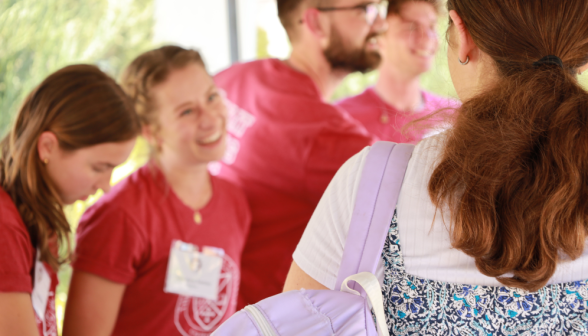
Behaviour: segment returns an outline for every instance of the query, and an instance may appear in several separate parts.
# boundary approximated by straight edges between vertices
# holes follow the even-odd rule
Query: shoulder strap
[[[377,142],[371,148],[367,156],[360,181],[342,260],[335,287],[340,289],[343,282],[348,276],[362,272],[369,272],[375,274],[378,263],[396,205],[408,163],[415,145],[405,144],[397,144],[390,142]]]
[[[377,328],[378,336],[390,336],[385,317],[382,293],[379,283],[375,275],[369,272],[363,272],[347,277],[343,282],[341,291],[357,295],[361,295],[362,294],[352,289],[348,285],[348,281],[355,281],[365,292],[373,310],[375,321]]]

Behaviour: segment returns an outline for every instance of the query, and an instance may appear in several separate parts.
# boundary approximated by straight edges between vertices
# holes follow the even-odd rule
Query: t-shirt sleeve
[[[334,289],[343,254],[344,247],[346,242],[357,191],[366,156],[369,151],[369,146],[351,158],[340,168],[322,196],[294,253],[293,258],[299,267],[315,280],[330,289]]]
[[[77,231],[75,258],[72,266],[75,270],[88,272],[118,283],[129,284],[135,279],[137,270],[144,259],[146,240],[144,235],[133,220],[123,209],[105,203],[102,207],[92,208],[83,216]]]
[[[309,201],[315,204],[319,201],[323,193],[335,174],[346,161],[366,147],[372,145],[376,140],[364,130],[354,124],[349,123],[348,125],[340,125],[337,127],[330,127],[322,130],[315,138],[309,153],[306,164],[306,188]]]
[[[4,217],[0,222],[0,292],[19,292],[32,293],[32,280],[31,275],[32,265],[34,258],[34,251],[23,224],[10,218],[9,214],[4,213],[5,209],[0,208],[0,216]]]

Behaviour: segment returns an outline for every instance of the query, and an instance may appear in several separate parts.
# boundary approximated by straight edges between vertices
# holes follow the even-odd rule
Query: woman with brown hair
[[[463,105],[456,115],[453,128],[444,133],[424,140],[417,145],[409,162],[378,269],[390,334],[399,334],[585,335],[588,331],[588,252],[586,248],[588,229],[588,94],[580,85],[576,76],[588,67],[588,1],[577,0],[448,0],[450,23],[448,31],[448,61],[452,79]],[[333,288],[344,249],[359,176],[365,162],[367,148],[345,164],[326,191],[297,249],[285,289]]]
[[[113,168],[127,160],[140,130],[139,121],[131,102],[116,82],[93,65],[72,65],[64,68],[47,77],[25,100],[16,118],[15,124],[1,143],[0,174],[0,335],[57,335],[55,312],[55,288],[57,284],[56,270],[69,259],[69,236],[70,228],[63,211],[63,206],[88,197],[100,189],[107,193]]]
[[[121,85],[133,100],[143,126],[143,134],[152,148],[152,160],[123,181],[84,214],[78,229],[74,268],[64,323],[64,335],[209,335],[235,311],[240,275],[240,260],[250,223],[250,212],[243,192],[235,186],[210,174],[207,165],[223,157],[228,137],[226,129],[227,110],[212,77],[208,74],[198,52],[174,46],[167,46],[141,54],[127,67]]]

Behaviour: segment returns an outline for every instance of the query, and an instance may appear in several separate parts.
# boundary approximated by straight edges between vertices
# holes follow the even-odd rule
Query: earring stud
[[[50,159],[45,158],[44,160],[43,158],[43,162],[46,166],[48,164],[49,160]]]
[[[459,63],[462,65],[467,65],[469,62],[469,56],[467,56],[466,60],[463,62],[458,58]]]

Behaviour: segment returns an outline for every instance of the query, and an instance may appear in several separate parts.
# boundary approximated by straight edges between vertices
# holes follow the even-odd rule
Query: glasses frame
[[[319,7],[315,8],[319,11],[324,12],[342,11],[349,10],[363,10],[365,14],[365,20],[368,25],[373,25],[379,15],[382,19],[386,19],[388,8],[388,1],[384,0],[385,1],[364,3],[353,6],[343,7]],[[376,15],[374,15],[373,19],[368,18],[368,7],[374,8]]]
[[[425,36],[430,39],[438,40],[439,38],[437,30],[437,23],[436,21],[434,27],[430,29],[427,26],[415,21],[407,19],[399,15],[402,24],[406,24],[410,25],[409,33],[411,34],[411,38],[421,38]]]

